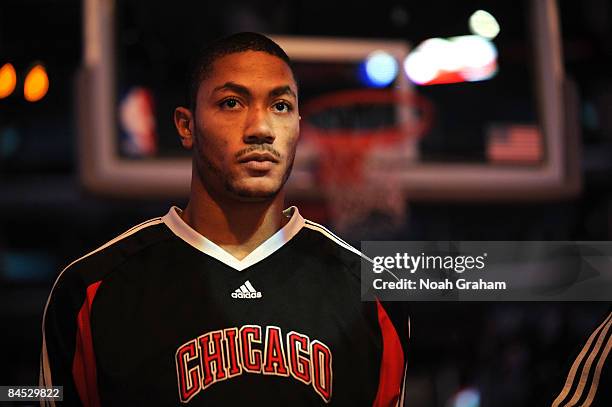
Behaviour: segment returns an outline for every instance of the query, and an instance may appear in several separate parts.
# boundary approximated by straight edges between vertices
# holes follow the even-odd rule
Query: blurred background
[[[182,0],[151,2],[139,0],[3,0],[0,4],[0,274],[0,385],[34,385],[37,381],[42,311],[54,279],[67,264],[140,222],[166,213],[170,204],[185,207],[190,173],[189,152],[182,151],[171,120],[174,107],[185,104],[185,77],[194,52],[209,40],[238,31],[262,31],[277,40],[292,58],[300,86],[302,138],[288,190],[289,203],[298,205],[305,217],[327,225],[358,247],[360,240],[610,240],[612,227],[612,5],[608,0],[491,2],[487,1],[413,1],[343,2],[266,0],[211,3]],[[406,406],[530,406],[552,401],[575,350],[603,318],[610,303],[414,303],[412,352],[409,356]]]

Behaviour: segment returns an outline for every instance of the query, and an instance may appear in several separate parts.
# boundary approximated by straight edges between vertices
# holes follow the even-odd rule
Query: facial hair
[[[268,191],[263,193],[240,188],[237,188],[229,177],[217,166],[211,161],[205,152],[207,150],[202,141],[203,139],[199,130],[196,128],[195,141],[195,148],[197,156],[195,159],[196,170],[201,183],[210,193],[213,186],[207,184],[207,174],[213,179],[215,178],[221,180],[225,192],[242,200],[261,202],[275,198],[283,188],[287,181],[291,173],[295,159],[296,145],[288,155],[289,161],[286,169],[278,188],[272,191]],[[281,155],[268,144],[254,144],[243,149],[236,153],[236,157],[255,151],[268,151],[281,159]]]

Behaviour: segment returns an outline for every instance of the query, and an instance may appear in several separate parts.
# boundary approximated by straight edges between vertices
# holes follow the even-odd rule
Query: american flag
[[[541,133],[538,127],[530,125],[510,125],[508,126],[495,126],[490,129],[487,142],[486,154],[489,161],[494,162],[500,162],[527,163],[531,164],[541,162],[544,152]]]

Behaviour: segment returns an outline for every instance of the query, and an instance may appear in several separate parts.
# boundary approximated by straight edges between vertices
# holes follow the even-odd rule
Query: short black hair
[[[240,32],[213,41],[203,48],[194,59],[191,68],[188,82],[187,97],[187,101],[189,108],[193,111],[195,108],[198,90],[202,81],[208,77],[212,71],[213,64],[219,58],[230,54],[248,51],[261,51],[277,57],[284,61],[290,69],[295,80],[295,76],[290,59],[285,52],[279,45],[269,38],[261,34],[253,32]]]

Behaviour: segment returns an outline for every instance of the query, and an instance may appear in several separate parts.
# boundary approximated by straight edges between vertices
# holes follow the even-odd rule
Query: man
[[[183,146],[194,151],[190,201],[184,210],[174,207],[164,216],[142,223],[68,266],[56,281],[45,310],[41,362],[41,386],[63,385],[66,400],[85,405],[246,405],[399,405],[404,380],[408,317],[378,302],[360,302],[360,253],[320,225],[304,219],[295,206],[284,210],[284,186],[291,170],[299,134],[298,90],[287,54],[276,44],[260,34],[241,33],[214,42],[203,52],[192,77],[189,105],[175,110],[175,123]]]
[[[609,387],[612,376],[609,366],[605,366],[612,347],[612,310],[609,310],[604,320],[590,335],[573,360],[567,374],[560,391],[552,403],[552,407],[574,406],[578,405],[586,407],[595,406],[612,406],[612,392]]]

